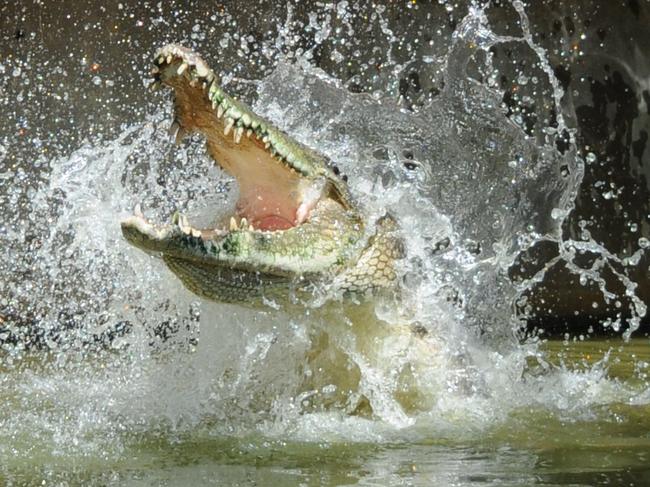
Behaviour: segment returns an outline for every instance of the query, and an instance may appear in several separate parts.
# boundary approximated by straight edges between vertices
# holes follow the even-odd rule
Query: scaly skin
[[[122,222],[123,235],[134,246],[161,256],[166,264],[192,292],[216,301],[258,305],[269,299],[284,300],[291,294],[295,297],[319,287],[329,287],[330,291],[345,293],[366,293],[391,286],[395,279],[394,261],[402,255],[396,224],[390,217],[384,217],[373,225],[366,225],[361,210],[351,197],[345,179],[328,159],[296,141],[253,112],[242,103],[227,95],[217,82],[215,74],[196,53],[176,45],[168,45],[155,53],[153,89],[163,85],[173,88],[175,96],[175,119],[171,129],[178,143],[190,132],[201,132],[205,137],[208,152],[222,168],[237,178],[240,188],[240,202],[227,228],[198,229],[191,227],[184,216],[175,214],[170,225],[156,225],[148,222],[140,212]]]

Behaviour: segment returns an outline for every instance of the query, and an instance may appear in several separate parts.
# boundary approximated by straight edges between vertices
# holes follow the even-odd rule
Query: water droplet
[[[551,212],[551,216],[554,220],[558,220],[563,219],[566,214],[566,211],[558,208],[554,208]]]

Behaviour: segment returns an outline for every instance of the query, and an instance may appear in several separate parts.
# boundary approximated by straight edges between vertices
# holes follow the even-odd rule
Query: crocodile
[[[212,228],[193,227],[186,216],[177,211],[168,225],[149,222],[138,206],[133,215],[121,222],[122,232],[127,241],[136,247],[159,257],[191,292],[211,300],[260,307],[272,301],[304,298],[322,289],[329,295],[365,295],[393,287],[396,279],[395,262],[404,255],[397,223],[388,213],[374,222],[366,221],[362,207],[350,194],[346,176],[327,157],[297,141],[224,90],[215,73],[198,54],[180,45],[170,44],[158,50],[154,57],[152,89],[172,88],[174,96],[174,118],[169,132],[177,144],[194,132],[205,137],[207,152],[216,163],[237,181],[239,194],[233,214],[222,219]]]

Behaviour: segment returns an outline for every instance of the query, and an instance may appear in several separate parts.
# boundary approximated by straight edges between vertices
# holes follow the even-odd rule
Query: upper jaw
[[[172,124],[172,131],[180,140],[190,131],[206,132],[218,126],[224,131],[223,136],[218,140],[223,141],[231,134],[234,142],[239,143],[245,135],[261,141],[261,145],[281,164],[305,177],[315,178],[321,176],[325,176],[347,193],[344,178],[338,177],[338,169],[325,157],[312,151],[289,137],[268,121],[257,115],[245,105],[227,94],[218,83],[216,76],[199,55],[180,45],[170,44],[158,50],[154,56],[153,81],[149,87],[157,91],[163,84],[174,88],[176,96],[175,105],[176,124]]]
[[[242,103],[229,96],[219,85],[215,74],[197,54],[183,47],[171,44],[162,48],[155,55],[152,86],[156,88],[164,84],[174,89],[175,114],[171,132],[178,143],[187,133],[200,132],[205,136],[208,152],[221,167],[237,179],[242,197],[238,209],[238,217],[245,217],[256,229],[281,229],[301,224],[306,220],[320,198],[331,197],[350,210],[354,206],[349,195],[345,179],[328,159],[299,143],[256,114]]]

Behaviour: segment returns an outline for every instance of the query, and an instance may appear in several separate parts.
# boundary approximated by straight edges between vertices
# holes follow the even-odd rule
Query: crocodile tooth
[[[218,104],[216,100],[213,100],[211,104],[213,110],[217,109]]]
[[[196,87],[197,83],[197,79],[192,79],[189,81],[189,85],[192,87]]]
[[[229,118],[228,116],[224,129],[224,135],[228,135],[234,124],[235,120],[233,118]]]
[[[240,126],[241,127],[237,127],[234,132],[234,139],[235,143],[239,143],[241,140],[244,130],[244,128]]]
[[[171,138],[175,140],[174,141],[175,143],[177,139],[180,131],[180,127],[179,123],[175,120],[171,125],[169,128],[168,133]]]
[[[176,134],[175,139],[174,141],[176,145],[180,145],[187,134],[188,132],[182,127],[180,127]]]
[[[231,216],[230,219],[230,231],[233,232],[239,229],[239,225],[237,225],[237,221],[234,216]]]
[[[180,230],[185,234],[189,235],[191,227],[190,228],[189,222],[186,216],[180,213],[180,211],[176,211],[172,217],[172,223],[177,225]]]
[[[186,129],[185,129],[175,120],[169,128],[169,134],[173,141],[176,145],[180,145],[182,141],[188,133]]]
[[[137,203],[133,211],[135,216],[139,217],[144,219],[144,215],[140,203]]]
[[[247,138],[250,138],[251,134],[252,136],[253,130],[249,128],[246,132]]]
[[[238,226],[236,221],[234,217],[232,217],[230,218],[229,227],[230,231],[234,231],[238,229]]]
[[[262,141],[265,143],[269,143],[270,142],[270,138],[266,135],[262,137]]]
[[[152,91],[156,91],[160,89],[161,87],[161,82],[158,80],[154,80],[149,86],[149,90]]]
[[[191,228],[191,235],[196,238],[202,237],[201,236],[201,232],[199,230]]]
[[[205,64],[201,63],[197,63],[195,67],[197,74],[201,77],[205,77],[209,74],[209,70]]]
[[[157,60],[157,62],[160,66],[165,60],[165,59],[164,55],[160,55]]]
[[[249,115],[247,114],[243,114],[241,118],[244,125],[247,126],[251,125],[251,119]]]
[[[177,75],[182,75],[183,73],[189,66],[186,62],[182,62],[178,68],[177,71]]]
[[[246,229],[248,226],[248,222],[246,218],[244,217],[243,217],[240,222],[240,228],[242,229]]]
[[[251,225],[248,226],[248,231],[252,232],[254,231],[254,227]]]
[[[224,105],[220,104],[219,103],[217,110],[217,118],[221,118],[225,110]]]
[[[160,71],[158,67],[156,66],[155,66],[151,69],[150,74],[153,75],[158,74]]]
[[[184,215],[180,215],[179,213],[179,218],[178,225],[181,230],[184,233],[188,235],[191,233],[191,227],[188,218]]]
[[[166,62],[167,64],[171,64],[171,62],[173,58],[172,54],[168,54],[166,58]]]
[[[266,142],[265,145],[265,149],[268,149],[270,146],[270,142]]]

